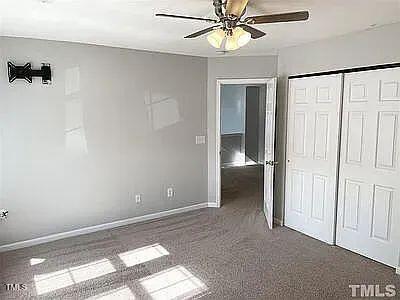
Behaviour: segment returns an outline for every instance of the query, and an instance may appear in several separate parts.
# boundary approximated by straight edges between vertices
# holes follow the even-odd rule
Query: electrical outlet
[[[7,219],[8,215],[9,212],[7,212],[9,211],[5,209],[1,209],[0,212],[0,220],[4,220]]]
[[[174,189],[172,187],[168,187],[170,188],[167,188],[167,196],[168,198],[172,198],[174,195]]]
[[[135,201],[137,204],[141,203],[141,196],[142,195],[138,194],[136,195],[135,196]]]

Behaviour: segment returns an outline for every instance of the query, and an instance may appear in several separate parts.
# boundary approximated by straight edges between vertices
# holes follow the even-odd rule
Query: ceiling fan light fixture
[[[225,50],[229,51],[233,51],[238,49],[241,47],[238,44],[238,43],[237,39],[235,35],[234,35],[227,36],[227,37],[225,45]]]
[[[245,45],[249,42],[251,38],[251,34],[240,27],[236,27],[233,32],[233,35],[235,38],[239,47],[243,47]]]
[[[160,13],[156,13],[156,16],[161,17],[189,20],[202,21],[214,24],[213,25],[185,36],[184,39],[193,39],[207,34],[207,40],[213,47],[219,49],[224,45],[225,50],[232,51],[244,46],[252,39],[256,40],[266,35],[266,33],[249,25],[256,24],[260,24],[281,23],[303,21],[308,20],[310,15],[308,11],[299,11],[251,16],[244,17],[249,0],[212,0],[216,18],[207,18],[194,16],[180,15]],[[56,1],[54,0],[35,0],[38,1]]]
[[[212,33],[207,36],[207,39],[210,44],[211,45],[215,48],[219,49],[220,48],[225,37],[225,31],[220,28],[215,30]]]

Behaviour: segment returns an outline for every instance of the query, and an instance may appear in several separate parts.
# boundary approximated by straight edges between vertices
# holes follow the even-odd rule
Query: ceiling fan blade
[[[250,24],[257,24],[274,23],[283,22],[302,21],[307,20],[309,17],[309,12],[307,11],[298,11],[300,12],[296,12],[277,14],[269,15],[265,15],[246,17],[244,21],[245,23]]]
[[[193,20],[204,21],[212,23],[218,23],[219,21],[214,19],[198,17],[188,16],[178,15],[168,14],[158,13],[154,16],[160,17],[164,17],[173,18],[182,19]]]
[[[257,39],[262,37],[267,34],[253,27],[249,26],[245,24],[240,24],[239,27],[243,28],[243,30],[244,30],[251,34],[251,38],[253,39]]]
[[[195,38],[202,35],[207,33],[210,32],[216,28],[221,27],[218,25],[216,26],[208,27],[208,28],[198,31],[184,37],[185,38]]]
[[[233,15],[239,18],[240,17],[242,16],[243,12],[247,6],[248,0],[227,0],[226,9],[226,15]]]

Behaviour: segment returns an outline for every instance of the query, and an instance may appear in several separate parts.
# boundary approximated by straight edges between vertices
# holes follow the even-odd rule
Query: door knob
[[[278,164],[278,162],[277,161],[273,161],[272,160],[264,162],[268,165],[269,165],[273,166]]]

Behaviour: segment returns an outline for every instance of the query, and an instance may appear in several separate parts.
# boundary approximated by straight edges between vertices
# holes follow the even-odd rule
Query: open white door
[[[264,204],[263,208],[264,212],[269,228],[272,229],[273,227],[273,223],[274,191],[273,193],[274,185],[274,169],[276,164],[275,159],[274,151],[275,147],[275,133],[276,89],[276,79],[270,79],[266,84],[266,103],[265,130],[265,153],[264,176]]]

